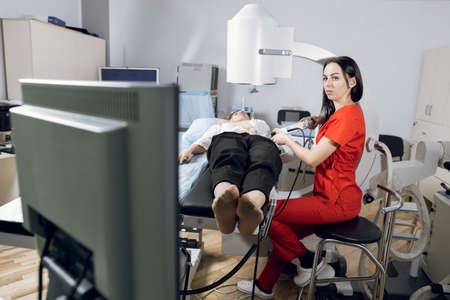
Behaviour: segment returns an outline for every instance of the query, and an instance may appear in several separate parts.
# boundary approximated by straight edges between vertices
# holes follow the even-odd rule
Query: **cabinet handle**
[[[429,105],[428,103],[425,107],[425,115],[428,116],[428,111]]]
[[[433,105],[430,105],[429,114],[430,117],[431,115]]]
[[[417,125],[417,121],[414,121],[413,124],[413,126],[416,126]]]

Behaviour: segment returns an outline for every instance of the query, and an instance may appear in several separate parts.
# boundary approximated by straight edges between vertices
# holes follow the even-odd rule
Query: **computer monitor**
[[[177,211],[177,131],[178,106],[176,86],[138,83],[31,80],[21,80],[24,106],[12,109],[12,125],[17,152],[18,175],[24,215],[24,226],[31,232],[48,240],[50,235],[53,240],[48,249],[47,265],[50,274],[49,299],[57,298],[51,288],[53,279],[63,291],[63,284],[69,282],[65,294],[70,292],[70,280],[58,278],[57,274],[69,274],[76,280],[85,273],[83,283],[85,288],[92,284],[104,299],[176,299],[178,294]]]
[[[102,81],[135,81],[152,82],[159,83],[159,68],[139,68],[117,67],[99,67],[99,79]]]

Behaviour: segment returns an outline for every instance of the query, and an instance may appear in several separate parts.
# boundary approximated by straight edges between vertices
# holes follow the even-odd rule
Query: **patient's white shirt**
[[[232,121],[221,123],[223,124],[217,124],[212,126],[203,134],[201,138],[193,143],[201,146],[205,149],[208,149],[214,136],[220,134],[224,132],[229,132],[242,133],[255,134],[267,137],[269,137],[270,133],[270,128],[265,121],[257,119],[253,119],[248,122],[254,127],[250,130],[244,128],[237,123]]]

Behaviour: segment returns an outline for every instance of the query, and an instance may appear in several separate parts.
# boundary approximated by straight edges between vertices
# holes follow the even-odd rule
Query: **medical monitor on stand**
[[[178,294],[178,259],[176,235],[177,187],[177,128],[178,122],[177,89],[175,85],[160,85],[144,83],[57,81],[44,80],[21,80],[24,106],[12,109],[12,124],[17,152],[17,165],[24,216],[24,227],[40,237],[40,253],[45,252],[46,258],[42,261],[49,271],[50,283],[46,299],[54,299],[61,295],[69,296],[78,284],[76,299],[92,299],[97,292],[102,299],[114,300],[133,299],[176,299]]]

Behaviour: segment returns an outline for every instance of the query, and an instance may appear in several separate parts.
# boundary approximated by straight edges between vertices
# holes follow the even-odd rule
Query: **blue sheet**
[[[208,164],[206,153],[202,154],[193,156],[191,162],[187,164],[183,164],[179,165],[179,184],[179,199],[183,199],[188,193],[199,177],[201,173],[205,170]],[[190,144],[183,143],[182,132],[179,132],[179,153],[183,150],[187,148]]]
[[[198,179],[200,175],[207,167],[208,163],[206,153],[198,155],[194,155],[190,163],[179,165],[179,199],[181,200],[186,196]],[[215,124],[222,119],[212,118],[201,118],[193,121],[189,128],[186,132],[179,132],[178,136],[179,146],[178,153],[186,149],[198,139],[202,136],[205,131],[211,126]]]
[[[188,92],[181,92],[179,95],[179,128],[188,128],[194,120],[201,118],[214,118],[214,110],[211,96],[209,92],[197,91],[192,91]]]

